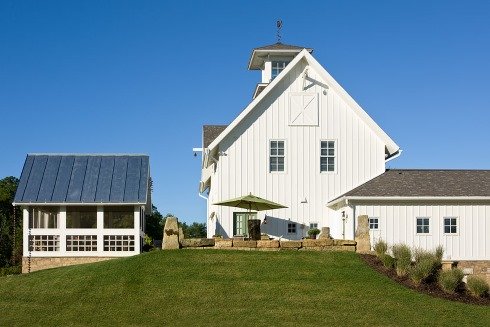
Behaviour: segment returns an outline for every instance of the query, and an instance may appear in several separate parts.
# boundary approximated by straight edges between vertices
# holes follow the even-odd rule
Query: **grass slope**
[[[353,253],[306,252],[298,251],[264,252],[246,251],[183,250],[179,251],[157,251],[133,257],[92,264],[47,270],[19,276],[0,277],[0,326],[23,325],[191,325],[272,325],[291,326],[320,324],[389,325],[488,325],[490,321],[490,308],[447,301],[411,291],[374,272]]]

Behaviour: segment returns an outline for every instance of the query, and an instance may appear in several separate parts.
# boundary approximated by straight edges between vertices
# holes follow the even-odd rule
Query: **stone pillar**
[[[319,235],[319,239],[332,239],[332,237],[330,235],[330,228],[328,227],[322,227],[321,232]]]
[[[371,252],[371,248],[369,230],[369,223],[368,216],[366,215],[362,215],[358,217],[358,223],[357,228],[355,234],[355,240],[357,243],[356,251],[362,253],[367,253]]]
[[[249,238],[252,240],[260,240],[261,236],[260,228],[261,220],[259,219],[252,219],[248,220],[248,226]]]
[[[162,245],[162,249],[165,250],[175,249],[179,249],[179,232],[178,219],[175,217],[168,217],[165,224],[164,228]]]

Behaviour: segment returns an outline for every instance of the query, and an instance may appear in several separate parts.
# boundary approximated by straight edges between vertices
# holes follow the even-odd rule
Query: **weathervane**
[[[281,31],[283,24],[282,20],[280,18],[279,21],[278,19],[276,23],[277,29],[277,43],[281,43]]]

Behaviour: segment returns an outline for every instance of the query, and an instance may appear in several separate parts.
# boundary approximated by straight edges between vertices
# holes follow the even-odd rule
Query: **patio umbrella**
[[[244,196],[215,203],[213,204],[216,205],[226,206],[239,208],[248,209],[249,213],[253,210],[256,211],[272,210],[274,209],[287,208],[286,206],[276,203],[256,196],[251,194]],[[258,225],[256,222],[252,224],[256,227],[258,226],[258,237],[260,237],[260,219]],[[250,229],[252,228],[249,222],[249,234],[254,234],[256,233],[251,233]],[[252,238],[257,239],[257,236],[251,236]]]

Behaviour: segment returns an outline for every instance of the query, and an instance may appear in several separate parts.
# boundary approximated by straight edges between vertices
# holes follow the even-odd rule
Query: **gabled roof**
[[[377,199],[381,198],[392,199],[408,198],[421,199],[428,198],[433,199],[438,198],[442,199],[447,198],[466,198],[470,199],[483,198],[490,198],[490,170],[419,170],[394,169],[387,171],[373,179],[329,202],[329,206],[333,205],[345,199]]]
[[[394,142],[354,100],[335,80],[316,60],[307,49],[303,49],[269,85],[250,103],[216,139],[209,144],[208,148],[212,150],[217,147],[222,140],[233,130],[237,127],[240,122],[253,111],[262,100],[269,95],[282,80],[303,60],[317,72],[326,83],[328,87],[338,94],[353,110],[374,132],[385,144],[388,157],[392,156],[400,150],[399,146]]]
[[[298,50],[298,52],[306,48],[310,52],[314,51],[313,50],[313,49],[300,46],[290,45],[279,42],[277,42],[277,43],[260,47],[255,48],[252,50]]]
[[[265,59],[271,55],[276,55],[288,57],[292,58],[304,49],[311,53],[313,52],[313,49],[300,46],[290,45],[277,42],[277,43],[260,47],[254,48],[249,61],[248,70],[258,70],[262,69]]]
[[[203,148],[207,148],[212,141],[218,137],[220,133],[224,131],[227,126],[228,125],[204,125],[203,128]]]
[[[126,154],[104,155],[96,154],[92,155],[82,154],[28,154],[24,166],[14,201],[14,205],[23,204],[93,204],[97,203],[120,204],[146,204],[149,199],[149,157],[145,155],[130,155]]]

